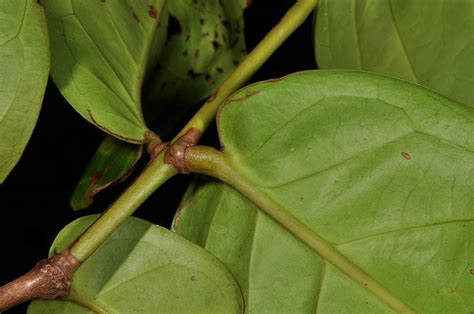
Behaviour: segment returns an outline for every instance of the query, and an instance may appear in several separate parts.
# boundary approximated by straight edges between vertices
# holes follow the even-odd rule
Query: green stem
[[[177,173],[177,170],[171,165],[164,163],[164,155],[160,153],[147,167],[140,175],[101,216],[80,236],[70,249],[71,254],[77,258],[81,262],[87,259],[98,247],[102,243],[114,232],[116,228],[122,224],[153,192],[165,182]]]
[[[226,98],[244,84],[288,37],[292,32],[298,28],[315,8],[319,0],[299,0],[285,15],[281,20],[265,37],[232,73],[218,90],[203,106],[177,135],[172,142],[177,140],[192,128],[196,129],[202,133],[205,131],[214,118],[219,107]],[[101,215],[77,240],[70,248],[70,252],[81,262],[87,259],[98,247],[102,243],[158,188],[169,179],[178,173],[174,166],[164,163],[164,156],[166,151],[162,151],[118,199],[112,204],[110,208]]]
[[[324,259],[370,292],[397,312],[406,313],[414,313],[415,311],[394,295],[367,273],[335,248],[332,244],[317,234],[311,229],[285,210],[285,208],[270,196],[264,189],[245,177],[235,170],[226,155],[218,151],[213,148],[201,146],[194,146],[186,149],[185,156],[186,165],[189,171],[203,174],[217,178],[233,187],[253,202],[265,213],[281,225],[316,252]]]

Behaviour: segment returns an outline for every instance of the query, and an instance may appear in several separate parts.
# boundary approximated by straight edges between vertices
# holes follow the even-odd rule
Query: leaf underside
[[[20,158],[30,137],[39,114],[47,82],[49,69],[49,46],[47,30],[43,9],[33,0],[4,0],[0,4],[0,63],[0,184],[4,181]]]
[[[168,1],[170,16],[166,43],[158,59],[158,64],[145,89],[145,116],[152,124],[160,135],[167,136],[182,116],[185,111],[195,104],[209,96],[216,90],[246,54],[243,26],[243,11],[246,5],[245,1],[228,0],[224,1],[214,0],[198,1],[190,0]]]
[[[370,74],[344,71],[307,71],[276,80],[252,85],[233,95],[222,108],[218,117],[218,128],[224,153],[235,168],[298,219],[324,238],[399,298],[419,312],[471,312],[474,308],[474,250],[471,245],[474,240],[474,111],[433,92],[402,81]],[[242,288],[248,312],[375,313],[392,311],[384,303],[322,259],[272,220],[263,214],[250,202],[229,186],[213,181],[205,181],[195,185],[175,217],[173,228],[180,234],[204,247],[224,262],[233,273]]]
[[[99,192],[113,184],[118,183],[126,179],[131,173],[142,154],[142,146],[124,142],[111,136],[106,136],[89,163],[85,172],[79,181],[74,191],[70,201],[71,207],[75,210],[83,209],[92,204],[94,196]]]
[[[388,75],[419,83],[467,105],[474,106],[474,81],[472,77],[474,70],[474,1],[470,0],[447,1],[443,0],[413,0],[409,1],[399,0],[354,0],[338,1],[322,0],[318,7],[315,26],[315,42],[318,67],[325,69],[343,68],[350,69],[359,69]]]
[[[46,10],[51,41],[52,59],[51,75],[62,94],[79,114],[104,131],[120,139],[134,143],[141,143],[145,141],[148,130],[144,122],[141,109],[141,89],[144,78],[154,67],[159,53],[166,37],[167,19],[168,15],[164,0],[89,1],[81,0],[42,0]]]
[[[243,305],[240,290],[234,279],[224,265],[209,253],[166,229],[156,226],[137,218],[132,217],[113,233],[99,248],[76,272],[69,298],[75,301],[35,301],[31,303],[27,313],[86,313],[92,310],[103,313],[128,313],[132,312],[153,313],[177,313],[190,312],[213,313],[241,313]],[[59,234],[52,246],[50,255],[54,254],[54,250],[62,251],[96,219],[96,215],[81,218],[66,226]]]

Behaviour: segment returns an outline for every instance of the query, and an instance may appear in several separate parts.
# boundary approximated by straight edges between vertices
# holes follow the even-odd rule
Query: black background
[[[55,236],[66,224],[81,216],[103,211],[116,197],[132,178],[124,183],[98,195],[94,204],[86,210],[76,213],[72,211],[69,205],[69,198],[88,161],[105,135],[79,116],[67,103],[50,80],[39,119],[31,139],[20,161],[0,189],[0,286],[28,271],[37,261],[46,257],[49,247]],[[310,17],[267,62],[251,80],[253,82],[285,75],[300,70],[312,69],[316,67],[312,45],[312,17]],[[192,176],[177,176],[169,181],[141,206],[135,215],[169,228],[175,209]],[[245,13],[247,47],[249,52],[279,20],[296,0],[255,0]],[[205,136],[203,140],[207,145],[216,145],[214,125]],[[6,313],[22,313],[26,311],[27,306],[23,305],[11,310]]]

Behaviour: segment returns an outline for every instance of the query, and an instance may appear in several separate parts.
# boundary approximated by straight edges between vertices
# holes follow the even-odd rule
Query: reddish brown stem
[[[28,273],[1,287],[0,288],[0,312],[8,309],[14,306],[30,300],[39,298],[44,299],[54,299],[68,296],[73,275],[80,264],[75,257],[67,250],[63,252],[55,255],[51,258],[39,261]]]
[[[190,128],[186,133],[173,143],[171,145],[168,149],[165,156],[165,162],[172,165],[176,167],[179,172],[185,174],[189,173],[184,158],[184,153],[186,148],[192,146],[196,145],[201,136],[201,132],[195,128]]]

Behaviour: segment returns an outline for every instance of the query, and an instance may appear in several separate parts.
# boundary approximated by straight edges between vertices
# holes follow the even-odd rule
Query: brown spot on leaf
[[[205,20],[201,18],[199,21],[201,25],[205,25]]]
[[[221,22],[224,27],[224,28],[228,29],[229,27],[229,21],[227,20],[222,20]]]
[[[224,70],[220,67],[218,67],[216,68],[217,72],[222,73],[223,71]]]
[[[198,279],[194,276],[191,276],[191,281],[193,281],[193,282],[197,280]]]
[[[150,17],[156,19],[158,15],[158,12],[155,6],[150,4],[148,13]]]
[[[211,78],[212,77],[208,74],[205,74],[205,78],[208,82]]]
[[[221,46],[219,42],[215,40],[213,40],[212,43],[214,51],[217,51],[220,47]]]
[[[407,160],[411,160],[411,155],[407,152],[402,152],[401,154],[403,158]]]
[[[190,35],[188,34],[185,39],[185,42],[188,42],[190,39]]]
[[[186,50],[185,48],[182,53],[183,56],[187,56],[188,52],[187,48]]]
[[[473,275],[474,275],[474,269],[470,269],[470,274]]]
[[[199,58],[200,53],[200,49],[196,49],[194,55],[195,58]]]

